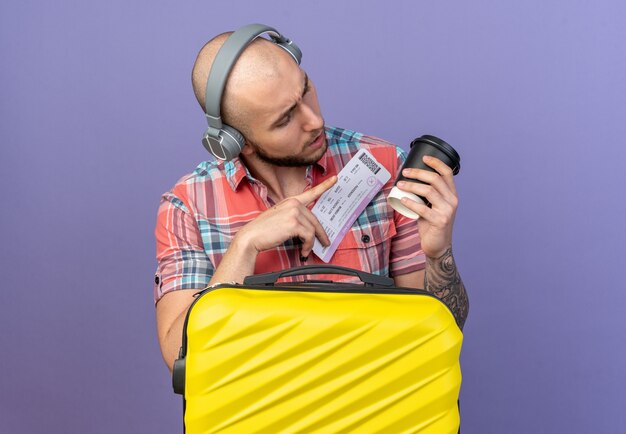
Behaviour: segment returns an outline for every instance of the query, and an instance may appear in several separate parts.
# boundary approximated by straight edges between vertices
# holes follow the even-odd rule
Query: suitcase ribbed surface
[[[204,294],[195,303],[188,316],[185,391],[185,425],[187,433],[455,433],[460,425],[457,402],[461,381],[459,361],[462,335],[447,307],[435,298],[423,295],[309,292],[220,288]]]

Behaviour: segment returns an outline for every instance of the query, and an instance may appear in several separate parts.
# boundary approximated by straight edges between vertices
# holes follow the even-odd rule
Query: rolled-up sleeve
[[[195,220],[187,207],[177,196],[170,192],[163,195],[159,206],[155,231],[156,243],[157,268],[154,280],[154,298],[155,304],[165,294],[171,291],[183,289],[195,289],[204,288],[210,280],[214,272],[214,267],[204,249],[201,236]]]

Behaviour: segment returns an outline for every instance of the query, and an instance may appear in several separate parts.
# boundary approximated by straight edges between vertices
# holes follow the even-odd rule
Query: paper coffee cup
[[[389,203],[393,209],[406,217],[413,219],[418,219],[419,215],[404,205],[401,201],[402,198],[407,198],[415,201],[421,204],[424,204],[424,201],[418,196],[412,193],[402,190],[395,186],[391,190],[387,198]]]
[[[391,207],[401,214],[409,218],[418,219],[419,215],[402,204],[401,199],[405,197],[427,206],[431,207],[428,199],[400,189],[397,187],[397,183],[401,181],[424,184],[423,182],[403,176],[402,169],[407,168],[416,168],[437,173],[436,170],[424,163],[423,156],[431,156],[437,158],[453,170],[454,175],[458,174],[460,167],[460,157],[453,147],[444,141],[432,135],[424,135],[410,142],[410,150],[404,164],[398,175],[393,187],[387,199]]]

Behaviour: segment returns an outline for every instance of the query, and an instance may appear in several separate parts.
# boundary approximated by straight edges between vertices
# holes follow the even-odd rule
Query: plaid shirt
[[[167,292],[182,289],[198,289],[206,287],[237,231],[275,203],[268,196],[266,186],[253,177],[238,157],[228,162],[203,162],[190,174],[180,179],[172,190],[162,196],[158,212],[156,231],[158,265],[155,278],[154,293],[155,303]],[[360,215],[339,245],[330,263],[385,276],[395,276],[425,269],[425,256],[420,246],[420,239],[416,222],[397,213],[388,205],[386,198],[406,157],[403,149],[382,140],[351,131],[326,126],[328,149],[318,162],[308,167],[306,171],[307,189],[338,173],[360,148],[365,148],[393,175]],[[254,274],[286,269],[304,264],[300,258],[301,241],[290,239],[276,248],[258,253]],[[358,278],[319,275],[315,278],[339,281],[354,281]],[[311,254],[305,264],[324,264],[315,254]],[[287,278],[280,281],[289,281],[297,278]]]

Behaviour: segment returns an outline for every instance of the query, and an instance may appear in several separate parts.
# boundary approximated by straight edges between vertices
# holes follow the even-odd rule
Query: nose
[[[304,121],[303,126],[306,131],[312,131],[319,130],[323,127],[324,123],[323,118],[321,115],[319,108],[315,105],[306,104],[302,104],[302,114]]]

